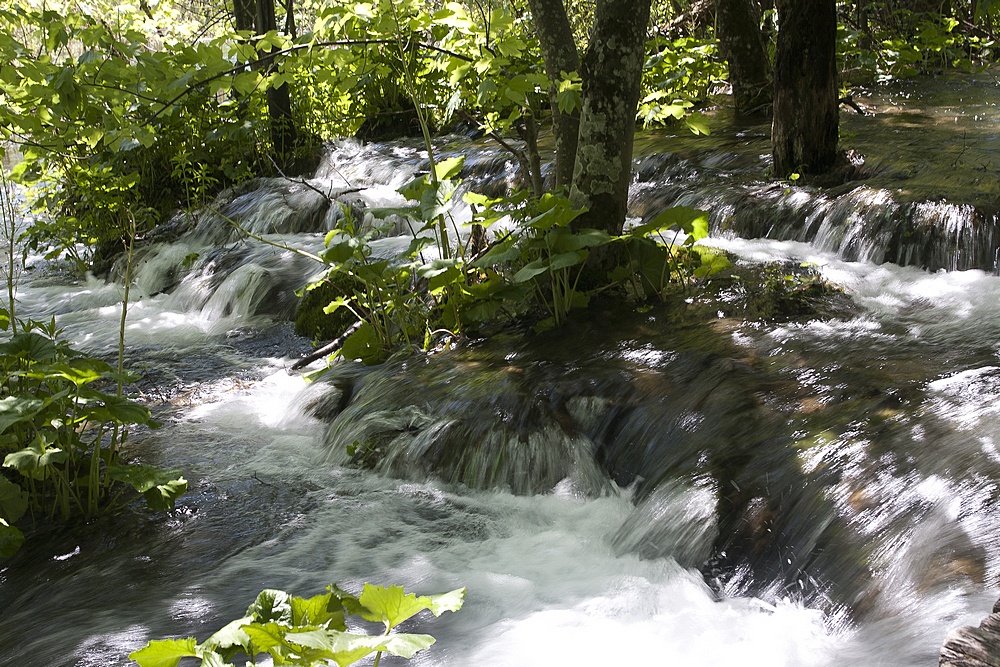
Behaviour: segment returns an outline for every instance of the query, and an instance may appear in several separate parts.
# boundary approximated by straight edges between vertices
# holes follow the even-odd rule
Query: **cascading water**
[[[748,262],[808,262],[849,294],[824,317],[786,321],[741,317],[745,283],[731,279],[709,297],[698,293],[640,314],[620,304],[597,304],[561,329],[535,336],[509,331],[446,353],[395,360],[374,369],[339,363],[312,386],[283,370],[310,346],[277,321],[295,307],[292,292],[319,270],[306,259],[241,237],[227,220],[268,239],[315,252],[347,207],[361,220],[367,207],[401,205],[396,191],[422,166],[417,147],[346,144],[335,147],[309,183],[259,180],[229,194],[197,219],[176,221],[180,237],[142,251],[126,325],[132,367],[144,374],[138,386],[167,426],[133,438],[133,452],[149,463],[182,468],[191,485],[173,513],[155,514],[140,507],[84,525],[48,525],[33,532],[20,553],[0,568],[0,663],[20,666],[126,665],[128,653],[151,639],[193,635],[202,639],[241,613],[262,587],[312,595],[332,581],[356,590],[363,581],[402,584],[418,593],[469,587],[460,613],[414,621],[411,629],[436,635],[439,643],[415,660],[422,665],[524,665],[563,664],[932,665],[948,628],[976,621],[990,610],[1000,581],[999,497],[1000,295],[989,211],[993,193],[962,180],[961,202],[928,197],[929,177],[911,152],[895,163],[885,149],[869,160],[883,175],[839,188],[816,190],[760,181],[761,130],[736,127],[709,139],[641,138],[634,206],[638,218],[676,202],[712,208],[716,244]],[[73,281],[39,263],[17,292],[21,315],[56,316],[78,346],[98,355],[116,350],[120,290],[100,280]],[[503,153],[457,141],[444,151],[472,152],[465,176],[483,190],[501,192],[517,180]],[[918,120],[854,119],[845,124],[860,142],[900,127],[897,143],[927,140],[908,126],[944,116],[944,102],[926,99]],[[984,135],[958,157],[995,158],[978,111],[961,114]],[[974,267],[982,270],[927,273],[918,267]],[[902,228],[923,230],[915,241]]]

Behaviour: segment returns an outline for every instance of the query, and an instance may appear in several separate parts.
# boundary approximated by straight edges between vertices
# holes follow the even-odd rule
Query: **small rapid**
[[[240,615],[263,587],[312,596],[332,582],[356,591],[366,580],[424,593],[469,587],[464,609],[437,619],[419,617],[406,629],[436,635],[438,644],[414,660],[422,665],[660,664],[798,666],[931,665],[949,628],[978,622],[997,598],[1000,581],[1000,408],[1000,293],[989,186],[974,183],[977,164],[993,157],[986,111],[963,113],[962,122],[984,134],[958,157],[975,160],[955,202],[930,196],[932,167],[913,166],[916,150],[876,153],[887,129],[911,142],[928,140],[908,126],[944,126],[939,87],[965,94],[976,82],[963,79],[933,86],[915,120],[909,101],[897,121],[857,118],[844,123],[869,150],[870,180],[821,190],[761,180],[766,144],[760,127],[724,124],[712,138],[640,136],[632,214],[639,220],[677,202],[710,208],[714,234],[705,242],[730,252],[737,266],[711,289],[690,292],[646,312],[599,300],[560,329],[535,335],[512,327],[453,349],[368,367],[338,362],[312,385],[285,370],[313,346],[290,332],[296,292],[323,268],[281,245],[316,253],[344,215],[371,226],[370,209],[403,204],[396,190],[426,166],[416,144],[337,144],[307,180],[260,179],[229,192],[199,215],[176,220],[172,235],[140,252],[126,320],[127,363],[142,376],[134,389],[166,426],[134,435],[130,453],[151,464],[183,469],[190,488],[171,513],[153,513],[140,506],[85,524],[39,526],[17,556],[0,565],[0,663],[30,667],[127,665],[127,654],[154,638],[206,636]],[[77,347],[101,357],[116,353],[122,294],[115,282],[72,276],[36,257],[17,290],[21,315],[56,320]],[[741,306],[750,288],[739,272],[759,264],[809,267],[845,291],[827,310],[800,316],[755,316]],[[441,153],[470,153],[463,177],[478,189],[498,194],[517,184],[515,167],[500,151],[456,138]],[[400,240],[378,239],[387,254]],[[232,221],[266,242],[244,236]]]

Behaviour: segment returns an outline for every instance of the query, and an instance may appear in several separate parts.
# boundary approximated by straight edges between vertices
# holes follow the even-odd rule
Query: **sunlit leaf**
[[[7,397],[0,401],[0,432],[4,432],[13,425],[23,421],[29,421],[45,407],[45,401],[32,395],[24,394],[18,394]]]
[[[456,178],[459,174],[465,162],[465,155],[448,159],[435,163],[435,173],[439,181],[444,180],[448,180]]]
[[[129,658],[137,663],[142,667],[176,667],[181,659],[185,657],[197,657],[196,647],[197,643],[194,637],[176,640],[172,639],[166,640],[153,640],[145,647],[129,654]]]
[[[446,611],[456,611],[461,607],[466,589],[462,588],[444,594],[418,597],[412,594],[405,594],[403,588],[399,586],[381,587],[366,583],[363,591],[359,598],[360,603],[372,612],[373,617],[367,620],[380,621],[393,628],[426,608],[437,616]]]
[[[291,595],[283,591],[272,589],[265,589],[259,593],[257,597],[247,610],[246,616],[252,616],[259,623],[276,622],[290,625],[292,620]]]
[[[175,500],[186,491],[187,482],[181,475],[181,470],[168,470],[145,464],[133,464],[127,465],[113,464],[108,466],[107,473],[111,479],[127,484],[143,495],[149,507],[155,510],[173,509]]]
[[[254,617],[250,616],[245,617],[232,621],[208,638],[202,645],[206,647],[217,647],[223,649],[228,649],[234,647],[242,647],[246,649],[249,644],[249,638],[246,633],[242,630],[242,626],[246,625],[254,621]]]

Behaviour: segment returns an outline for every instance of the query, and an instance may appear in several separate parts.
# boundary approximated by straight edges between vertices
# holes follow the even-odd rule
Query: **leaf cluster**
[[[244,617],[231,622],[200,644],[193,638],[178,640],[155,640],[128,656],[142,667],[174,667],[185,657],[198,658],[205,667],[231,667],[234,655],[245,654],[255,660],[259,654],[268,654],[276,665],[317,666],[332,663],[345,667],[375,652],[377,665],[384,651],[408,659],[436,642],[430,635],[391,632],[400,624],[426,609],[438,617],[446,611],[459,611],[467,589],[463,588],[442,594],[416,597],[397,586],[381,587],[366,583],[359,597],[348,593],[335,584],[327,587],[327,593],[307,599],[293,596],[278,590],[263,590],[249,607]],[[347,616],[384,625],[384,634],[375,636],[348,631]]]
[[[4,452],[3,469],[15,475],[15,482],[0,474],[0,558],[14,554],[23,542],[23,533],[13,525],[29,513],[35,518],[54,518],[57,512],[64,521],[77,514],[86,517],[115,509],[132,497],[122,495],[130,489],[143,495],[150,509],[163,510],[173,508],[175,499],[186,490],[186,482],[179,471],[122,461],[122,449],[130,429],[137,425],[158,426],[144,406],[102,388],[108,384],[132,382],[134,377],[116,372],[109,364],[74,351],[59,335],[54,320],[48,324],[31,321],[21,322],[12,337],[0,346],[0,452]],[[0,325],[5,330],[10,323],[7,311],[0,308]]]

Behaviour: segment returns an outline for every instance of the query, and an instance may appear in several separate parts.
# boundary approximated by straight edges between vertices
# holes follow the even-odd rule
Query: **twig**
[[[211,207],[207,207],[214,213],[234,226],[241,232],[250,237],[261,242],[286,251],[292,252],[321,264],[327,265],[328,263],[318,256],[312,253],[281,243],[271,241],[249,231],[242,227],[239,223]]]
[[[257,481],[263,485],[266,486],[270,487],[275,488],[275,485],[266,482],[262,480],[261,480],[256,472],[254,472],[251,478]]]
[[[365,188],[353,187],[339,192],[334,196],[331,190],[331,194],[325,194],[317,188],[309,183],[305,178],[295,179],[288,176],[284,173],[275,161],[273,157],[269,155],[269,159],[282,178],[290,182],[303,185],[323,197],[329,202],[333,201],[335,197],[360,192]]]
[[[324,346],[297,361],[288,368],[288,372],[299,370],[322,357],[332,353],[341,348],[348,337],[359,329],[363,323],[361,320],[351,325],[341,336]]]
[[[488,129],[477,119],[464,110],[458,110],[458,113],[463,119],[475,124],[502,147],[513,155],[518,162],[521,169],[530,183],[532,178],[529,162],[523,151],[510,144],[494,131]]]

